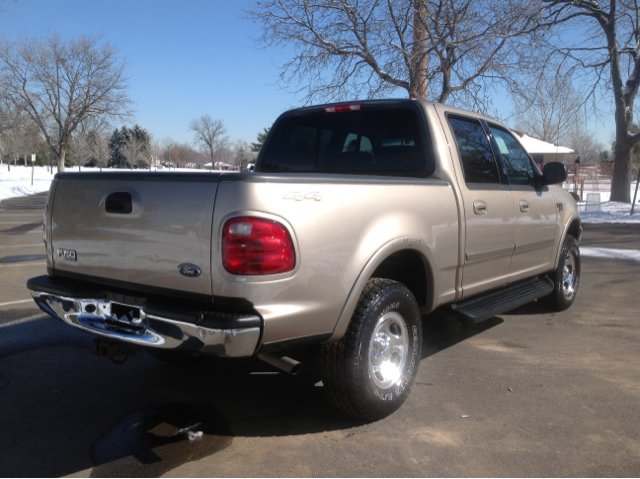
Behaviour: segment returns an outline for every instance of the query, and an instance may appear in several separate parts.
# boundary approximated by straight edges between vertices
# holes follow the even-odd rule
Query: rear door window
[[[462,164],[466,184],[499,184],[500,180],[497,163],[492,151],[488,138],[480,122],[474,119],[457,117],[449,117],[449,122],[457,143],[460,160]]]
[[[261,158],[261,171],[345,173],[374,174],[398,174],[422,171],[425,167],[425,153],[417,113],[407,108],[365,109],[360,111],[327,113],[322,112],[285,118],[278,122]]]
[[[281,171],[304,172],[313,171],[315,163],[315,156],[317,137],[320,127],[320,118],[314,117],[290,117],[281,120],[269,140],[268,149],[268,154],[263,160],[263,170],[276,172]]]

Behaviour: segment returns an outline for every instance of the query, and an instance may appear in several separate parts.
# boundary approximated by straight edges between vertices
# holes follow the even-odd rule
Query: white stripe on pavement
[[[10,302],[0,303],[0,307],[11,305],[25,303],[34,301],[32,300],[34,299],[29,299],[27,300],[22,300],[14,301]]]
[[[28,262],[9,264],[0,264],[0,269],[2,268],[15,267],[25,266],[46,265],[46,261],[40,261],[36,262]]]
[[[41,217],[43,216],[42,213],[28,213],[12,214],[8,214],[0,213],[0,217],[17,216],[28,216]]]
[[[27,317],[5,323],[0,323],[0,328],[19,324],[31,321],[42,318],[47,316],[46,313],[42,312],[42,313]]]

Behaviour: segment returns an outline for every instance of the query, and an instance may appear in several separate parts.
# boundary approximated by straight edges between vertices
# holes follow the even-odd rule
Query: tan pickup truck
[[[301,365],[286,355],[294,346],[318,344],[322,358],[324,387],[333,404],[347,413],[372,421],[389,415],[403,403],[413,386],[421,357],[422,335],[421,315],[443,306],[477,322],[541,297],[557,310],[567,309],[574,301],[579,281],[581,223],[574,197],[557,185],[566,179],[566,170],[561,163],[546,164],[543,175],[507,127],[490,118],[444,105],[416,100],[383,100],[309,107],[283,113],[276,121],[257,160],[254,173],[168,172],[59,173],[51,185],[45,213],[44,238],[47,249],[47,275],[29,279],[28,286],[40,309],[70,325],[98,336],[97,351],[108,358],[143,348],[160,359],[182,361],[201,354],[234,357],[256,356],[292,373]]]

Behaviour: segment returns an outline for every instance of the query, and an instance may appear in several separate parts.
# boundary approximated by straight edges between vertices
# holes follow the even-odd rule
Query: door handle
[[[520,211],[524,213],[527,213],[529,210],[529,203],[525,200],[520,200],[519,203]]]
[[[474,213],[477,215],[486,215],[487,213],[487,205],[484,201],[478,200],[473,203]]]
[[[114,192],[107,197],[105,204],[105,209],[107,213],[122,214],[130,214],[132,211],[132,201],[131,194],[127,192]]]

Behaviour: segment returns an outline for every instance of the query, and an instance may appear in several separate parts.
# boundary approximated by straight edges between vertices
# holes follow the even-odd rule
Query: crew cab
[[[193,172],[146,172],[60,173],[52,183],[45,212],[44,236],[47,252],[47,274],[31,279],[27,285],[40,309],[72,326],[100,337],[96,349],[108,358],[141,348],[162,359],[179,362],[202,354],[235,357],[256,356],[291,373],[301,368],[286,352],[300,345],[319,345],[323,368],[323,385],[332,403],[346,413],[369,420],[381,419],[398,409],[411,391],[420,364],[422,343],[422,315],[441,307],[477,322],[542,297],[556,310],[565,310],[574,302],[579,283],[581,223],[575,198],[559,186],[567,177],[565,166],[559,163],[546,164],[542,174],[508,127],[486,116],[441,104],[418,100],[376,100],[305,107],[283,113],[275,122],[258,157],[253,173]]]

